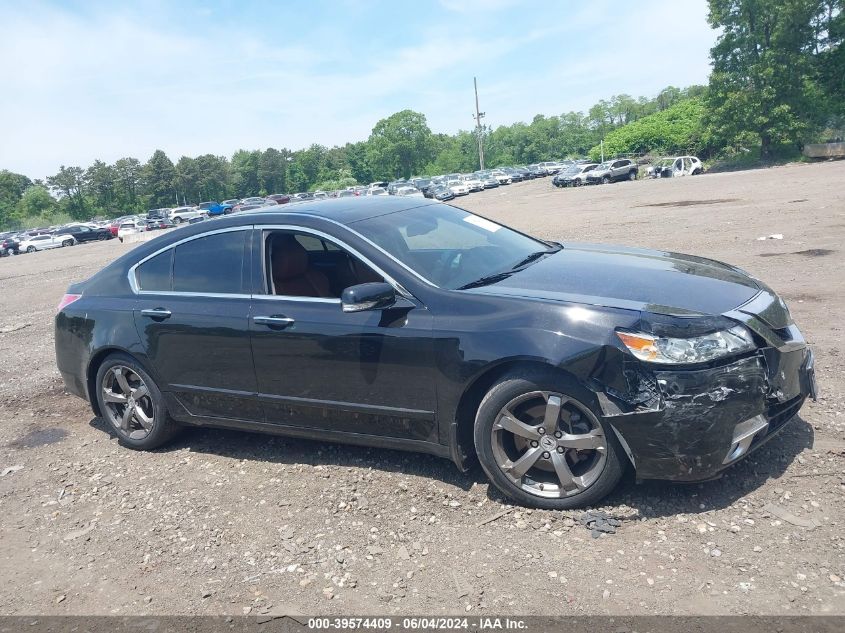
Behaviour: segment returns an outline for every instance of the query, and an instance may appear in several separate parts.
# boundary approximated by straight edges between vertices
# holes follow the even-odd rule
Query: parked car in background
[[[176,227],[176,224],[168,219],[147,219],[145,225],[146,223],[146,231],[174,228]]]
[[[72,225],[64,227],[60,230],[61,233],[73,236],[76,242],[82,243],[92,241],[105,241],[114,237],[110,229],[105,227],[93,227],[85,225]]]
[[[366,192],[365,196],[376,196],[389,195],[386,189],[382,187],[370,187]]]
[[[462,177],[464,184],[469,188],[470,192],[479,192],[484,190],[484,182],[472,174],[469,174]]]
[[[651,166],[647,168],[647,175],[652,178],[657,178],[678,177],[690,175],[700,175],[704,170],[702,162],[696,156],[682,156],[680,157],[670,157],[661,159]]]
[[[278,204],[286,204],[291,202],[291,196],[287,194],[271,194],[265,199],[272,200]]]
[[[347,190],[342,190],[338,191],[338,193],[337,197],[340,198],[357,197],[358,195],[355,191],[350,189],[345,189]]]
[[[507,185],[512,183],[511,177],[506,173],[500,170],[491,170],[491,175],[498,181],[499,185]]]
[[[117,236],[120,241],[123,242],[124,238],[130,235],[143,232],[147,230],[146,221],[136,220],[129,220],[121,223],[119,226]]]
[[[418,197],[423,198],[424,196],[422,192],[415,187],[410,185],[406,185],[397,188],[395,195],[403,197]]]
[[[574,164],[559,172],[553,177],[552,182],[556,187],[581,186],[585,184],[588,174],[598,166],[596,163],[584,163],[582,164]]]
[[[19,247],[20,243],[19,240],[15,234],[8,233],[0,236],[0,257],[4,256],[17,255],[20,251]]]
[[[207,214],[203,211],[194,206],[183,206],[172,209],[169,213],[168,220],[175,224],[181,224],[196,218],[205,218]]]
[[[613,159],[600,164],[588,173],[587,178],[587,184],[605,184],[618,181],[627,180],[636,180],[638,173],[638,165],[629,159]]]
[[[450,189],[455,196],[459,196],[468,195],[470,191],[469,187],[462,180],[458,179],[455,179],[446,181],[446,186]]]
[[[55,234],[41,234],[27,237],[21,240],[18,247],[20,252],[33,253],[38,251],[61,247],[71,246],[76,244],[76,240],[72,235],[63,233]]]
[[[479,178],[483,183],[485,189],[496,188],[500,186],[500,182],[498,178],[491,174],[480,175]]]
[[[206,212],[208,216],[217,216],[231,213],[234,205],[229,202],[221,203],[214,201],[209,201],[207,202],[201,202],[198,206],[198,210]]]
[[[441,201],[445,201],[454,199],[455,195],[450,188],[443,184],[437,184],[430,187],[431,197],[436,200]]]

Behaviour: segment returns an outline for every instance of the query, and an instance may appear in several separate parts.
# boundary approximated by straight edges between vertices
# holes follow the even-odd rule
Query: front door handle
[[[279,314],[274,316],[253,316],[253,323],[260,325],[265,325],[272,328],[284,328],[292,325],[296,320]]]
[[[141,315],[146,317],[159,320],[163,320],[171,317],[172,313],[168,310],[164,308],[154,308],[152,309],[145,309],[141,310]]]

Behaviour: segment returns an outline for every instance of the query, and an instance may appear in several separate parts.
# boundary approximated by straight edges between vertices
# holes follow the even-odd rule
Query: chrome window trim
[[[193,293],[177,291],[145,291],[140,289],[137,283],[136,269],[147,261],[168,250],[173,249],[182,244],[205,237],[217,234],[240,231],[247,231],[252,229],[253,225],[242,225],[244,226],[231,227],[209,231],[188,237],[163,247],[147,256],[130,267],[127,275],[130,286],[134,294],[139,295],[149,295],[190,296],[225,297],[239,297],[237,298],[251,297],[247,294],[209,293]]]
[[[340,238],[316,229],[299,225],[267,224],[256,224],[254,228],[262,230],[284,230],[313,235],[334,243],[344,250],[361,260],[384,278],[386,282],[393,286],[396,291],[406,299],[414,300],[413,295],[403,287],[400,283],[356,249],[350,246]],[[322,302],[341,303],[340,298],[320,298],[285,295],[267,295],[253,295],[257,297],[288,300],[306,300]],[[300,214],[329,221],[345,229],[349,230],[347,226],[335,221],[310,214]],[[374,247],[378,248],[375,244],[363,238]],[[350,232],[359,235],[354,230]],[[262,242],[262,254],[264,244]],[[379,251],[384,252],[379,247]],[[266,272],[262,270],[262,275]]]

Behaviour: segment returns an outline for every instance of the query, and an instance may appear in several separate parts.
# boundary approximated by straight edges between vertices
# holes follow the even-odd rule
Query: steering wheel
[[[465,251],[457,249],[452,249],[443,251],[435,263],[433,273],[433,277],[438,284],[445,284],[451,280],[457,272],[460,265],[461,257]]]

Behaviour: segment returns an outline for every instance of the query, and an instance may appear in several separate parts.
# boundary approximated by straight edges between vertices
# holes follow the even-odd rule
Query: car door
[[[415,440],[436,441],[432,327],[431,314],[416,299],[399,296],[393,308],[356,312],[343,312],[339,298],[343,288],[358,282],[383,280],[386,276],[360,254],[338,240],[313,229],[290,227],[263,227],[254,236],[253,278],[258,280],[253,298],[250,326],[258,387],[268,423],[291,427]],[[269,238],[280,232],[292,234],[307,252],[309,273],[328,280],[328,296],[308,296],[285,290],[290,294],[275,294],[270,273],[276,253],[271,253]],[[334,271],[328,263],[337,262]]]
[[[247,258],[252,227],[237,227],[204,233],[185,240],[141,262],[131,271],[138,295],[134,317],[143,348],[158,377],[162,391],[176,401],[171,409],[193,416],[219,419],[260,421],[264,415],[255,397],[256,385],[249,331],[250,273]]]

